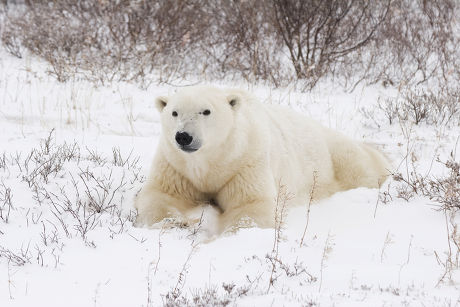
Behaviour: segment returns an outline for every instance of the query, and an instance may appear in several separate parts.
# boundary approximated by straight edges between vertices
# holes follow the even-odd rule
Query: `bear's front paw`
[[[150,212],[148,213],[139,213],[134,224],[135,227],[163,228],[167,229],[174,228],[187,228],[198,223],[199,223],[199,219],[189,219],[180,215],[169,212],[163,212],[163,214],[159,214],[157,211],[154,215]]]

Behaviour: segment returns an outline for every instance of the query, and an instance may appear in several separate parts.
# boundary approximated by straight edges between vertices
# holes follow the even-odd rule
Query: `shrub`
[[[459,118],[460,110],[460,88],[450,89],[442,89],[437,91],[431,90],[426,90],[422,88],[405,89],[401,94],[400,97],[379,99],[378,104],[378,108],[385,116],[391,125],[396,119],[404,121],[408,120],[418,125],[422,123],[430,124],[438,126],[452,124],[456,125],[460,124]]]
[[[25,49],[51,63],[50,73],[63,82],[71,78],[82,78],[101,83],[119,80],[136,82],[144,87],[153,82],[169,82],[178,78],[198,77],[202,79],[243,78],[250,82],[266,81],[275,86],[283,86],[299,80],[304,89],[312,89],[322,78],[333,78],[351,89],[359,82],[376,83],[401,87],[435,81],[439,84],[451,86],[458,83],[460,76],[460,58],[458,30],[459,23],[455,18],[460,12],[460,5],[454,0],[415,1],[403,0],[370,1],[362,0],[310,0],[212,1],[204,0],[140,1],[56,0],[18,1],[4,0],[0,7],[1,36],[4,47],[13,55],[21,58]]]
[[[431,81],[441,84],[458,83],[460,76],[460,63],[459,58],[460,52],[458,48],[459,38],[455,33],[455,27],[459,27],[459,22],[455,17],[460,13],[458,1],[452,0],[417,1],[407,0],[393,0],[387,17],[381,25],[368,49],[370,54],[364,61],[356,61],[367,68],[361,67],[360,70],[367,70],[367,79],[371,82],[382,82],[386,85],[394,85],[398,87],[404,87],[410,85],[426,84]]]
[[[273,25],[275,31],[282,40],[289,53],[289,56],[298,79],[307,79],[310,88],[314,86],[318,80],[326,74],[334,71],[336,64],[342,61],[344,57],[364,47],[374,36],[380,25],[385,19],[390,7],[390,1],[385,1],[385,3],[364,1],[360,0],[352,1],[329,0],[325,1],[277,0],[269,1],[269,18],[274,20]]]
[[[10,9],[2,36],[3,42],[12,53],[18,55],[17,49],[19,45],[48,61],[51,65],[50,73],[56,76],[59,81],[64,81],[81,74],[84,78],[103,83],[114,80],[146,82],[145,75],[157,70],[162,78],[176,72],[181,62],[190,51],[190,47],[202,38],[201,23],[207,20],[200,15],[202,1],[97,1],[91,0],[73,1],[69,0],[43,1],[27,1],[25,6],[15,10]]]

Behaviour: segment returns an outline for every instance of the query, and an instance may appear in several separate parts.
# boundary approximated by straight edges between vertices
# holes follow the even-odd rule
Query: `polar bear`
[[[316,200],[336,192],[359,187],[377,188],[389,174],[389,163],[381,153],[369,145],[352,140],[338,132],[322,126],[312,119],[280,106],[262,104],[250,94],[242,90],[224,89],[208,86],[193,86],[184,88],[170,97],[158,97],[155,102],[161,117],[162,133],[148,180],[136,199],[135,206],[138,210],[137,225],[151,225],[169,217],[187,218],[189,212],[204,204],[211,204],[219,209],[218,222],[220,232],[249,222],[263,228],[275,226],[276,199],[281,185],[293,196],[292,203],[306,203],[312,194]]]

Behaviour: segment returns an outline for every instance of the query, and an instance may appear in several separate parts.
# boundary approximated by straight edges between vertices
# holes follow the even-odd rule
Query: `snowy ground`
[[[460,306],[460,272],[458,268],[446,269],[450,249],[455,254],[455,248],[449,238],[455,223],[460,224],[458,216],[452,220],[427,198],[416,196],[407,201],[396,197],[400,183],[391,180],[379,190],[362,188],[336,194],[311,206],[305,237],[301,243],[307,219],[307,206],[290,210],[280,230],[251,228],[210,240],[208,233],[210,212],[204,212],[202,224],[192,229],[183,228],[141,229],[134,227],[133,199],[148,172],[160,130],[159,119],[153,104],[154,97],[175,90],[171,85],[153,86],[143,91],[131,84],[119,83],[97,88],[85,82],[59,83],[46,74],[46,65],[33,58],[18,60],[2,52],[0,56],[0,257],[0,306],[157,306],[161,305],[316,306]],[[447,170],[434,157],[445,161],[457,145],[460,126],[436,127],[402,122],[391,125],[375,107],[377,98],[396,95],[395,91],[374,86],[359,88],[350,94],[323,84],[310,93],[299,93],[293,89],[273,90],[267,87],[253,87],[243,84],[224,84],[248,88],[267,103],[285,104],[353,137],[378,144],[401,173],[410,173],[414,165],[421,174],[440,175]]]

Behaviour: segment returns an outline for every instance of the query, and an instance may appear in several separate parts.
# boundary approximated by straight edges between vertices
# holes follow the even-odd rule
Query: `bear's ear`
[[[155,98],[155,105],[159,112],[162,112],[164,108],[167,104],[167,97],[162,96]]]
[[[232,109],[237,110],[240,106],[241,102],[241,98],[237,95],[233,94],[227,97],[227,100]]]

